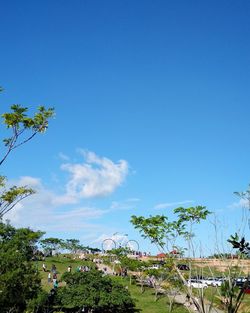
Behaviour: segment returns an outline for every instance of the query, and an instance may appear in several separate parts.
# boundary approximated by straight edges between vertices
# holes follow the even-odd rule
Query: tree
[[[51,307],[51,303],[53,300],[53,291],[48,294],[45,290],[40,290],[37,295],[37,296],[33,298],[28,302],[27,306],[26,313],[48,313],[52,312]]]
[[[184,233],[180,234],[185,236],[183,237],[187,240],[189,248],[189,252],[193,253],[193,258],[195,255],[195,250],[193,244],[194,233],[193,232],[193,225],[195,224],[199,224],[202,220],[206,220],[207,216],[212,213],[205,208],[207,207],[201,206],[198,206],[194,207],[190,207],[186,208],[180,207],[175,209],[174,211],[175,215],[177,213],[178,215],[177,226],[182,226],[182,230],[189,226],[189,230]]]
[[[238,234],[236,232],[235,235],[231,235],[229,239],[227,241],[232,245],[233,249],[237,249],[239,253],[244,255],[249,255],[250,253],[250,244],[245,239],[245,237],[240,238]]]
[[[236,282],[237,278],[241,272],[240,261],[250,256],[250,243],[246,240],[244,235],[237,232],[235,234],[230,236],[230,238],[226,241],[229,242],[236,253],[238,258],[238,266],[228,266],[226,278],[221,288],[221,295],[225,309],[229,313],[237,313],[244,298],[246,289],[250,287],[250,278],[248,272],[248,277],[243,284],[239,287]],[[243,223],[242,228],[243,234],[245,229],[245,223],[248,219],[248,225],[250,229],[250,221],[249,217],[250,207],[250,184],[248,190],[241,192],[234,192],[235,195],[239,197],[246,202],[246,206],[247,210],[245,213],[243,210],[243,217],[242,219]]]
[[[7,181],[6,177],[2,176],[0,176],[0,219],[2,219],[4,215],[14,208],[17,203],[29,196],[35,193],[35,191],[31,188],[26,187],[28,186],[13,186],[8,189],[6,186]]]
[[[119,257],[128,255],[128,254],[130,250],[126,247],[120,247],[118,248],[112,249],[107,251],[107,254],[113,256],[115,256],[116,258],[120,258]]]
[[[15,149],[28,142],[35,136],[40,133],[44,133],[48,127],[48,119],[54,116],[54,109],[52,108],[47,109],[43,106],[38,106],[38,112],[32,117],[28,117],[27,114],[28,108],[15,104],[11,106],[11,112],[6,113],[2,114],[3,122],[7,128],[12,130],[12,134],[8,138],[4,138],[3,141],[6,148],[6,151],[0,161],[0,166],[4,162],[10,153]]]
[[[246,191],[240,192],[234,192],[234,194],[242,199],[247,201],[247,206],[250,211],[250,185],[249,183],[248,189]]]
[[[74,254],[81,248],[80,241],[77,239],[66,239],[63,244],[63,247],[68,250],[73,254]]]
[[[45,254],[50,254],[51,256],[53,252],[55,252],[57,253],[59,249],[64,247],[64,242],[63,240],[58,238],[50,237],[51,238],[47,238],[40,240],[40,242],[45,252]]]
[[[35,245],[39,239],[44,234],[41,232],[35,232],[27,228],[16,229],[10,225],[2,222],[3,216],[15,207],[17,203],[34,193],[34,190],[25,186],[17,186],[7,187],[7,178],[1,175],[0,178],[0,302],[1,312],[16,312],[20,313],[23,312],[29,300],[35,297],[40,289],[41,280],[36,269],[32,261]],[[27,116],[28,108],[16,104],[11,106],[11,111],[1,115],[4,124],[7,130],[11,130],[11,135],[3,140],[6,150],[0,158],[0,166],[5,162],[8,157],[13,151],[31,140],[39,133],[44,133],[48,127],[48,121],[54,114],[54,108],[47,109],[43,106],[38,107],[37,113],[31,117]]]
[[[198,206],[196,207],[185,208],[181,207],[176,209],[175,208],[174,213],[178,215],[176,221],[169,222],[167,216],[161,215],[151,216],[148,218],[141,216],[138,217],[134,215],[131,218],[131,222],[134,226],[141,233],[144,238],[148,238],[153,243],[164,252],[168,253],[170,255],[170,249],[172,250],[175,245],[176,239],[181,236],[189,241],[192,240],[193,234],[193,223],[200,223],[201,220],[205,220],[210,213],[204,206]],[[188,295],[192,300],[198,312],[202,313],[206,313],[206,308],[204,304],[204,296],[202,291],[199,295],[199,300],[197,300],[188,284],[186,279],[179,269],[177,265],[173,259],[173,270],[179,278],[179,280],[183,283],[183,287]],[[193,244],[189,244],[189,248],[193,248]]]
[[[143,292],[144,288],[144,277],[145,277],[143,269],[146,267],[146,262],[139,260],[130,258],[125,255],[121,255],[119,258],[120,264],[120,268],[121,272],[124,272],[125,268],[130,279],[130,286],[132,283],[132,277],[136,276],[140,283],[141,287],[141,292]],[[133,274],[132,276],[132,272],[134,272]]]
[[[103,275],[97,270],[92,270],[88,272],[66,273],[63,274],[62,279],[66,282],[66,286],[58,288],[54,304],[57,308],[59,306],[63,310],[70,310],[70,312],[84,312],[91,312],[116,313],[135,312],[135,305],[129,293],[122,285],[108,277]]]
[[[24,311],[28,301],[36,296],[40,289],[41,280],[37,270],[32,261],[33,253],[36,247],[36,244],[43,233],[39,231],[35,232],[27,228],[23,228],[17,229],[8,224],[1,223],[0,224],[0,302],[1,312],[5,313],[10,312],[20,313]]]
[[[194,294],[191,288],[187,284],[186,277],[181,272],[176,264],[176,261],[173,257],[173,269],[183,284],[183,288],[193,303],[199,313],[203,313],[210,312],[214,305],[214,300],[216,295],[219,295],[223,301],[224,311],[230,313],[237,313],[244,297],[246,288],[248,288],[250,282],[248,278],[240,288],[236,284],[236,280],[241,272],[240,259],[249,253],[249,243],[246,241],[244,236],[241,237],[236,233],[227,240],[232,245],[233,249],[237,249],[239,253],[239,257],[237,267],[232,263],[227,266],[227,270],[224,274],[224,283],[221,289],[215,289],[211,295],[208,304],[202,288]],[[175,239],[177,234],[189,241],[189,249],[194,249],[192,241],[193,235],[193,224],[202,222],[200,220],[205,220],[210,213],[205,207],[201,206],[185,208],[178,208],[173,211],[177,216],[177,220],[171,223],[168,222],[168,218],[165,216],[152,216],[148,218],[132,216],[131,221],[134,226],[141,232],[143,237],[149,239],[158,246],[165,250],[169,248],[169,244]],[[193,272],[191,261],[190,263],[190,277]],[[197,270],[197,276],[201,275]],[[211,275],[213,275],[211,268],[210,267]],[[198,293],[198,299],[196,297]]]
[[[0,166],[4,163],[12,151],[23,145],[33,139],[36,135],[40,133],[44,133],[48,127],[48,120],[54,116],[54,108],[49,108],[47,109],[43,106],[38,107],[38,111],[31,117],[27,116],[28,108],[15,104],[11,106],[11,112],[5,113],[1,115],[3,122],[7,129],[11,129],[11,135],[3,140],[6,150],[3,155],[0,159]],[[13,186],[7,189],[7,178],[3,176],[0,176],[0,220],[7,213],[14,208],[16,204],[25,198],[31,195],[36,191],[26,186]]]
[[[243,212],[243,220],[248,220],[248,226],[250,230],[250,219],[249,215],[250,211],[250,185],[249,183],[248,189],[246,191],[240,192],[234,192],[235,195],[239,197],[246,202],[246,205],[242,205],[246,207],[247,207],[247,212]]]

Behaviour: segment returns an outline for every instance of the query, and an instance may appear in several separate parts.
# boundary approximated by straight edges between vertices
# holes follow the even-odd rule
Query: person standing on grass
[[[55,272],[52,276],[53,280],[56,279],[57,279],[57,274]]]
[[[51,283],[51,273],[49,271],[48,276],[48,283]]]
[[[57,270],[55,265],[53,264],[51,268],[51,272],[54,274],[56,274]]]
[[[52,280],[53,280],[53,284],[55,284],[57,280],[57,277],[53,275]]]
[[[42,267],[44,272],[46,272],[46,264],[44,263],[43,262]]]
[[[57,289],[58,287],[58,281],[56,279],[53,284],[54,289]]]

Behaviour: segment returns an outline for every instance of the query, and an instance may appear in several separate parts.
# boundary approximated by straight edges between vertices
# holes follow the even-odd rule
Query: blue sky
[[[1,1],[0,23],[1,41],[1,85],[5,90],[1,95],[1,112],[7,111],[11,103],[19,103],[33,110],[40,104],[56,107],[56,117],[51,122],[47,133],[38,137],[12,154],[0,171],[13,182],[29,183],[38,190],[37,195],[24,202],[8,215],[14,225],[31,227],[46,230],[48,235],[64,238],[78,238],[84,243],[100,246],[101,238],[111,237],[113,233],[128,234],[130,239],[138,240],[142,250],[155,251],[148,243],[144,242],[129,223],[131,215],[167,214],[172,219],[172,210],[179,206],[203,205],[215,213],[219,224],[219,237],[234,233],[241,225],[242,205],[232,192],[246,190],[249,183],[250,86],[250,49],[249,1],[123,1],[76,1]],[[214,247],[214,232],[209,221],[197,227],[197,235],[207,255]]]

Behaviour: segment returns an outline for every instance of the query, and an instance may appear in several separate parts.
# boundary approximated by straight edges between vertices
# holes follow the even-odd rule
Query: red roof
[[[165,258],[166,256],[166,254],[162,253],[161,253],[157,255],[157,258]]]
[[[169,253],[173,254],[178,254],[178,251],[176,250],[174,250]]]

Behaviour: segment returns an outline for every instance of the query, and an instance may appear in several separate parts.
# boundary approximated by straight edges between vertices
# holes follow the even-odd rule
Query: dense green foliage
[[[60,287],[57,292],[55,299],[54,305],[59,306],[61,310],[70,308],[70,312],[76,312],[80,311],[84,308],[86,313],[91,310],[94,312],[103,312],[101,313],[110,312],[116,313],[135,312],[135,305],[128,291],[119,283],[106,276],[103,276],[102,273],[96,270],[92,270],[88,272],[65,273],[62,278],[66,283],[66,287]]]
[[[58,238],[49,237],[51,238],[46,238],[40,241],[41,244],[46,254],[52,254],[53,251],[56,251],[62,247],[63,240],[62,240]]]
[[[163,269],[165,271],[164,280],[161,285],[166,291],[166,293],[159,293],[157,296],[157,301],[155,301],[155,289],[144,284],[143,292],[141,292],[141,286],[139,272],[137,277],[130,278],[132,273],[128,271],[128,276],[108,276],[113,280],[117,281],[125,286],[129,291],[136,304],[136,309],[141,310],[140,313],[167,313],[171,307],[173,313],[180,313],[187,312],[187,309],[181,304],[184,299],[185,302],[185,295],[183,296],[181,302],[181,295],[177,295],[177,299],[173,298],[175,294],[182,293],[183,283],[176,279],[177,278],[173,264],[175,261],[173,258],[165,259],[166,263],[160,270],[152,270],[147,268],[157,263],[154,257],[149,258],[151,259],[144,262],[137,260],[138,264],[145,266],[145,270],[141,271],[142,278],[145,279],[150,275],[158,276],[158,271],[161,279]],[[46,258],[46,266],[49,270],[54,263],[58,271],[59,285],[59,289],[66,284],[62,280],[62,274],[66,271],[68,266],[72,264],[72,272],[75,272],[80,265],[86,265],[90,268],[91,264],[96,265],[92,262],[79,259],[69,255],[61,255],[57,256]],[[204,259],[197,263],[193,260],[192,262],[190,271],[183,271],[183,273],[187,278],[191,275],[202,275],[205,277],[211,277],[211,272],[216,276],[227,276],[228,274],[216,266],[213,267],[204,265],[208,260]],[[222,303],[223,298],[221,294],[221,288],[209,287],[205,290],[205,295],[206,301],[214,301],[214,306],[224,312],[228,312],[227,311]],[[48,284],[47,277],[48,273],[44,272],[42,268],[43,261],[38,261],[38,266],[42,279],[43,289],[49,292],[52,287],[52,283]],[[241,307],[250,308],[250,295],[245,295]],[[234,278],[242,274],[239,268],[235,268]],[[179,264],[187,263],[189,260],[177,260]],[[120,266],[125,266],[129,264],[129,261],[123,263],[120,258],[121,263]],[[96,255],[88,255],[89,260],[96,258]],[[242,313],[246,313],[249,311],[241,308],[239,312]],[[34,313],[41,313],[38,311],[28,311]],[[160,283],[160,280],[156,277],[158,282]],[[132,259],[131,265],[134,263]],[[43,298],[41,294],[39,298]],[[59,309],[55,310],[58,313]]]
[[[41,286],[41,280],[37,270],[32,262],[32,258],[36,243],[43,233],[39,232],[35,232],[26,228],[16,229],[8,224],[1,223],[0,224],[0,302],[1,312],[23,312],[29,300],[35,297]]]

